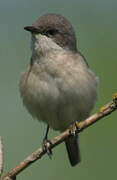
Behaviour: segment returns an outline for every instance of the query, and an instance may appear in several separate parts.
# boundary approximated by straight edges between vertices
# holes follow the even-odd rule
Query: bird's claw
[[[76,136],[76,131],[78,128],[76,123],[72,125],[71,126],[69,131],[70,135],[75,136]]]
[[[46,139],[45,140],[44,138],[42,147],[44,151],[46,151],[50,159],[52,158],[52,151],[50,147],[52,144],[52,142],[50,140]]]

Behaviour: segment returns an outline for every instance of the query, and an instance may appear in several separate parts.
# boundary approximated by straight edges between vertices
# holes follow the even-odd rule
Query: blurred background
[[[75,29],[78,40],[78,48],[84,55],[88,61],[89,65],[100,79],[99,94],[98,101],[93,112],[92,113],[96,112],[100,107],[110,101],[113,95],[117,90],[117,0],[71,0],[49,0],[45,1],[39,0],[0,0],[0,57],[0,134],[3,138],[4,150],[4,173],[8,172],[26,157],[41,146],[46,127],[44,124],[32,119],[24,107],[23,107],[18,88],[19,81],[21,74],[25,69],[29,61],[31,53],[30,50],[30,34],[24,31],[23,27],[31,24],[40,16],[46,13],[59,13],[69,19]],[[47,155],[20,174],[17,178],[19,180],[45,179],[52,180],[56,179],[72,180],[70,179],[91,180],[97,180],[101,179],[106,180],[117,180],[117,112],[114,112],[112,115],[107,117],[86,130],[80,134],[80,138],[82,161],[79,165],[73,168],[71,167],[67,158],[67,154],[64,145],[64,143],[56,147],[53,151],[53,156],[51,161]],[[51,130],[50,135],[51,138],[59,133]]]

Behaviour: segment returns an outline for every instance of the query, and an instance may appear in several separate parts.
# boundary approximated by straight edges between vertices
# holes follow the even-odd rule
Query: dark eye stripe
[[[57,32],[57,30],[55,29],[51,29],[45,32],[45,34],[49,36],[49,35],[52,36],[56,34]]]

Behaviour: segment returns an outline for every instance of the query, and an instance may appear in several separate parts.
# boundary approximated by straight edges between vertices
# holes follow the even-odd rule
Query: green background
[[[30,34],[24,31],[23,27],[32,24],[37,18],[43,14],[52,12],[61,14],[69,19],[72,23],[75,29],[78,40],[78,48],[84,55],[88,61],[89,65],[100,79],[99,96],[94,112],[96,112],[100,107],[108,102],[117,90],[117,0],[48,0],[44,1],[38,0],[0,0],[0,135],[2,135],[4,147],[4,173],[9,171],[13,168],[26,157],[41,146],[42,141],[45,131],[45,125],[35,120],[31,117],[23,106],[22,103],[19,92],[18,85],[21,74],[25,69],[27,64],[29,63],[30,55],[30,48],[29,44],[30,40]],[[52,180],[56,179],[72,180],[70,179],[91,180],[116,180],[117,178],[117,112],[116,112],[97,123],[80,134],[80,139],[82,158],[82,162],[77,166],[73,168],[69,164],[64,144],[57,146],[53,151],[53,156],[51,161],[47,155],[20,174],[17,178],[19,180],[45,179]],[[58,132],[50,131],[50,138],[58,134]]]

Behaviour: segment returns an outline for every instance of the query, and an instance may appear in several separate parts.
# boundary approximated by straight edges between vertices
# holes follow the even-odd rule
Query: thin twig
[[[79,122],[75,123],[74,127],[76,127],[75,129],[75,133],[79,133],[88,127],[97,122],[97,121],[110,114],[117,109],[117,93],[113,96],[113,100],[109,103],[101,108],[99,112],[91,116],[84,121],[83,122]],[[26,168],[39,159],[45,154],[46,154],[46,150],[42,149],[44,148],[40,148],[34,152],[28,157],[18,165],[10,172],[0,179],[1,180],[5,180],[12,179],[12,180],[16,178],[16,174],[17,175]],[[47,144],[48,148],[52,149],[56,146],[64,141],[69,136],[71,136],[70,129],[69,129],[62,133],[58,136],[52,139],[50,145],[48,142]]]
[[[1,176],[3,169],[3,150],[2,139],[0,135],[0,176]]]

